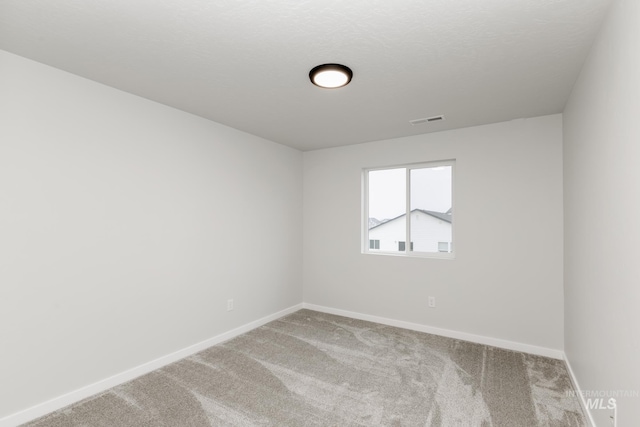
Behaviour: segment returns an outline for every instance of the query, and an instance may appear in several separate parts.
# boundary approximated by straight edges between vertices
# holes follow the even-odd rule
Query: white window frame
[[[430,161],[426,162],[394,165],[379,167],[363,168],[362,173],[362,212],[361,253],[366,254],[408,257],[446,259],[455,259],[454,242],[456,242],[454,216],[455,218],[455,159],[447,159],[449,160]],[[369,205],[368,201],[369,191],[369,184],[368,180],[369,172],[373,171],[406,168],[406,206],[405,210],[406,220],[405,242],[413,240],[411,238],[411,171],[417,169],[445,166],[451,167],[452,179],[451,189],[452,195],[452,204],[451,208],[452,216],[451,252],[416,252],[411,250],[411,245],[405,245],[405,251],[396,251],[392,252],[377,250],[370,250],[369,245]]]

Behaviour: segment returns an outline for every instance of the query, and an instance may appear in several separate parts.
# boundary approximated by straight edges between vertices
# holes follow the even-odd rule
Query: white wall
[[[302,160],[300,152],[1,51],[0,55],[0,418],[302,302],[302,183]],[[235,298],[235,311],[226,312],[226,299]]]
[[[565,259],[565,352],[582,389],[598,391],[626,390],[640,392],[640,265],[639,260],[640,232],[640,4],[637,0],[616,1],[575,86],[564,115]],[[640,425],[640,397],[618,399],[619,414],[618,427]],[[609,410],[592,410],[597,426],[609,426]]]
[[[307,303],[502,339],[554,349],[563,349],[562,310],[562,136],[561,115],[537,118],[304,153],[304,299]],[[361,254],[361,176],[363,168],[440,160],[456,158],[455,211],[455,260],[406,258]],[[430,294],[437,298],[437,309],[427,309],[427,298]]]
[[[307,303],[410,322],[559,350],[563,348],[562,232],[562,127],[560,115],[543,117],[304,153],[304,299]],[[440,160],[456,159],[455,205],[455,260],[423,259],[361,253],[361,176],[363,168]],[[430,294],[437,298],[437,309],[427,309],[427,298]]]

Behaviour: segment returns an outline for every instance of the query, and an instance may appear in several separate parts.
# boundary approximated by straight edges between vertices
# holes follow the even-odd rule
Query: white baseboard
[[[42,416],[129,381],[174,362],[194,354],[212,346],[228,340],[303,308],[303,303],[291,307],[249,323],[186,348],[161,357],[113,376],[81,388],[19,412],[0,419],[0,427],[14,427]]]
[[[596,424],[588,407],[586,403],[584,395],[580,391],[582,390],[579,385],[579,384],[567,357],[565,353],[563,358],[568,370],[570,378],[572,382],[574,389],[578,393],[579,397],[579,401],[586,416],[590,427],[596,427]]]
[[[354,312],[311,304],[303,303],[303,307],[311,310],[348,317],[356,319],[369,321],[386,325],[457,339],[526,353],[564,360],[564,355],[563,351],[500,339],[467,333],[408,322]]]

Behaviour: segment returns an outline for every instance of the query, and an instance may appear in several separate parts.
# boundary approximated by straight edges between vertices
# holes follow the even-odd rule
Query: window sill
[[[374,251],[362,251],[361,253],[365,255],[387,256],[396,257],[414,258],[429,259],[455,260],[455,253],[417,252],[396,252]]]

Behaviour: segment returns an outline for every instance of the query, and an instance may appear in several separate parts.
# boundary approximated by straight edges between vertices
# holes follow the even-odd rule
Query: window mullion
[[[371,248],[370,246],[369,229],[369,172],[366,172],[363,182],[363,196],[361,201],[363,209],[365,221],[363,221],[363,228],[362,232],[363,238],[362,244],[365,252],[369,251]]]
[[[411,197],[410,199],[411,191],[411,178],[410,180],[411,169],[406,167],[406,212],[405,216],[406,228],[405,249],[405,253],[408,253],[410,251],[411,241],[410,239],[411,235]]]

